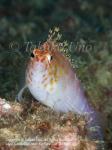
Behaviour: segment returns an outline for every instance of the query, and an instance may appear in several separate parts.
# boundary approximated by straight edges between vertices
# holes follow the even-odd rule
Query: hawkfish
[[[103,141],[103,133],[100,121],[99,113],[96,110],[88,100],[85,95],[79,79],[78,79],[76,75],[76,71],[73,68],[69,60],[59,49],[52,41],[47,41],[42,44],[40,48],[34,49],[28,62],[26,70],[26,83],[24,87],[21,90],[18,95],[18,100],[22,100],[22,94],[25,88],[28,88],[30,92],[35,99],[39,101],[43,104],[49,107],[55,111],[60,112],[66,113],[70,112],[74,112],[75,114],[88,116],[87,117],[88,119],[87,124],[88,128],[96,127],[96,130],[90,134],[90,138],[92,139],[99,140]]]

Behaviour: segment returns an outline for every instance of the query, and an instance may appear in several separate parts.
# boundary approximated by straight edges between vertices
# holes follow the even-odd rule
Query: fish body
[[[56,47],[52,46],[52,43],[46,42],[42,45],[42,49],[36,49],[34,50],[30,59],[27,66],[26,73],[26,85],[35,99],[36,99],[42,103],[50,107],[54,110],[58,112],[69,112],[69,111],[82,115],[88,114],[89,118],[93,119],[91,120],[93,121],[88,121],[88,127],[97,126],[99,127],[97,133],[95,133],[96,138],[100,140],[103,138],[98,116],[98,114],[88,101],[85,96],[79,80],[76,75],[76,74],[69,61]]]
[[[56,111],[64,112],[68,112],[71,111],[79,114],[90,113],[92,110],[88,102],[85,97],[82,89],[80,85],[80,82],[76,76],[72,67],[70,63],[66,57],[60,52],[56,50],[50,51],[52,50],[47,49],[43,50],[35,49],[33,52],[34,57],[30,59],[27,69],[26,74],[26,83],[30,91],[34,97],[46,105],[52,108]]]

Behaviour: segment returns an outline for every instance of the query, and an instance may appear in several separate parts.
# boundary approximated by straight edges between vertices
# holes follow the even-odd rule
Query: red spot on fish
[[[43,62],[45,61],[45,58],[41,58],[40,61]]]

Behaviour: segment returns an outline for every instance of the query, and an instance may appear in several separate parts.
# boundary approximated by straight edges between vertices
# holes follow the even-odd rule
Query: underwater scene
[[[89,0],[31,0],[24,1],[22,0],[0,0],[0,150],[112,150],[112,2],[104,0],[93,1]]]

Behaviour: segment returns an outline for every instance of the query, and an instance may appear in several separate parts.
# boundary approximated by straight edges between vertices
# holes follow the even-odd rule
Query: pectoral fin
[[[24,91],[27,87],[27,85],[25,85],[19,92],[16,97],[15,100],[20,102],[21,100],[22,102],[23,98],[22,96]]]

